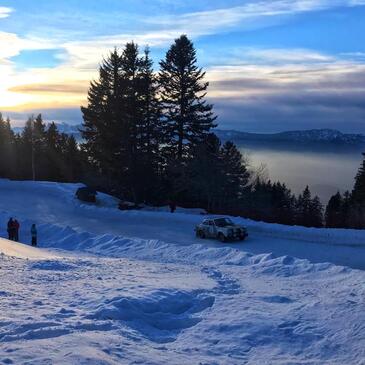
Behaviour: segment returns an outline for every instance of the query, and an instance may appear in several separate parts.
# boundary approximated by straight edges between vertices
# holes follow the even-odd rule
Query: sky
[[[365,0],[155,0],[61,0],[0,0],[0,111],[13,119],[15,124],[22,124],[29,114],[43,113],[45,120],[77,124],[82,122],[80,106],[85,105],[89,82],[98,77],[98,64],[116,46],[122,48],[125,43],[134,40],[142,49],[148,45],[158,71],[158,63],[176,37],[186,33],[196,45],[199,65],[206,71],[206,78],[210,83],[208,98],[214,104],[220,128],[267,133],[289,130],[321,128],[331,128],[353,133],[365,133]]]

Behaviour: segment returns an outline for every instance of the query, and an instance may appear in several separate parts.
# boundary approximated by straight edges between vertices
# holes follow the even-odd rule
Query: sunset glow
[[[73,123],[81,122],[80,105],[85,104],[89,82],[97,77],[99,63],[115,46],[121,47],[128,41],[135,40],[142,48],[149,44],[156,69],[170,43],[182,33],[188,34],[197,46],[199,62],[207,71],[207,78],[211,84],[209,96],[220,113],[220,122],[223,127],[255,131],[278,131],[270,122],[273,112],[283,129],[332,127],[347,131],[364,132],[365,104],[359,100],[364,100],[365,45],[357,40],[364,31],[365,1],[357,0],[280,1],[266,0],[181,2],[152,1],[147,4],[142,1],[106,1],[102,7],[97,0],[85,3],[69,0],[60,2],[40,0],[36,3],[23,0],[2,2],[0,9],[0,110],[15,120],[23,120],[26,114],[42,111],[46,118]],[[341,91],[341,110],[337,100]],[[321,31],[321,37],[315,36]]]

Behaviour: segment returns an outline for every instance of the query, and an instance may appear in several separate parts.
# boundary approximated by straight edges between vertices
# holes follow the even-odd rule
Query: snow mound
[[[176,290],[170,290],[162,289],[144,296],[132,298],[128,297],[117,297],[107,301],[98,308],[95,312],[86,318],[98,321],[110,320],[123,322],[124,324],[137,331],[150,340],[159,343],[165,343],[175,341],[180,332],[199,323],[201,319],[197,314],[213,306],[214,302],[214,296],[209,295],[199,292],[188,292]]]
[[[42,237],[42,246],[51,249],[58,249],[90,253],[97,256],[101,255],[105,257],[145,260],[156,262],[208,265],[251,266],[258,275],[262,274],[288,277],[324,271],[335,273],[345,272],[348,268],[328,263],[312,263],[308,260],[296,258],[288,255],[278,256],[272,253],[262,254],[252,254],[231,247],[219,246],[210,247],[203,244],[193,244],[180,246],[159,240],[149,240],[117,236],[110,234],[97,235],[86,232],[78,232],[70,227],[62,227],[57,225],[43,224],[38,227],[39,233]],[[41,265],[46,271],[47,266],[50,270],[57,270],[57,265],[53,268],[54,262],[46,262]],[[59,271],[72,269],[67,266],[66,268],[60,267]]]
[[[41,260],[45,260],[58,257],[55,254],[43,249],[43,250],[12,241],[7,240],[0,237],[0,253],[3,255],[24,259]]]
[[[77,266],[76,265],[72,265],[68,263],[63,261],[53,260],[42,260],[44,261],[39,261],[34,263],[29,266],[30,271],[31,270],[35,269],[36,270],[57,271],[65,271],[76,270]]]

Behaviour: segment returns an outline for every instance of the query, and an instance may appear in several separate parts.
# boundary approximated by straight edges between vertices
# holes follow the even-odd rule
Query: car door
[[[209,228],[209,237],[214,237],[212,238],[216,237],[216,228],[213,220],[209,220],[208,224]]]

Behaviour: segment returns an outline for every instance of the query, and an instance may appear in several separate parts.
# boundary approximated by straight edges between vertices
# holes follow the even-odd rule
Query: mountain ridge
[[[214,132],[222,141],[230,140],[234,142],[242,142],[246,141],[251,142],[296,143],[300,143],[304,144],[313,143],[339,144],[346,145],[356,145],[365,144],[365,135],[361,134],[344,133],[334,129],[320,129],[296,130],[264,134],[266,133],[255,133],[239,131],[231,129],[215,129]],[[73,135],[79,141],[83,140],[80,132],[81,124],[75,125],[64,123],[56,123],[57,126],[60,132]],[[13,131],[20,134],[23,129],[22,127],[14,127]]]
[[[231,140],[234,142],[242,141],[263,142],[278,142],[301,143],[318,143],[337,144],[352,145],[365,144],[365,136],[361,134],[355,134],[343,133],[334,129],[321,129],[299,130],[288,131],[266,134],[260,133],[240,132],[242,131],[216,129],[215,132],[220,139],[224,141]]]

